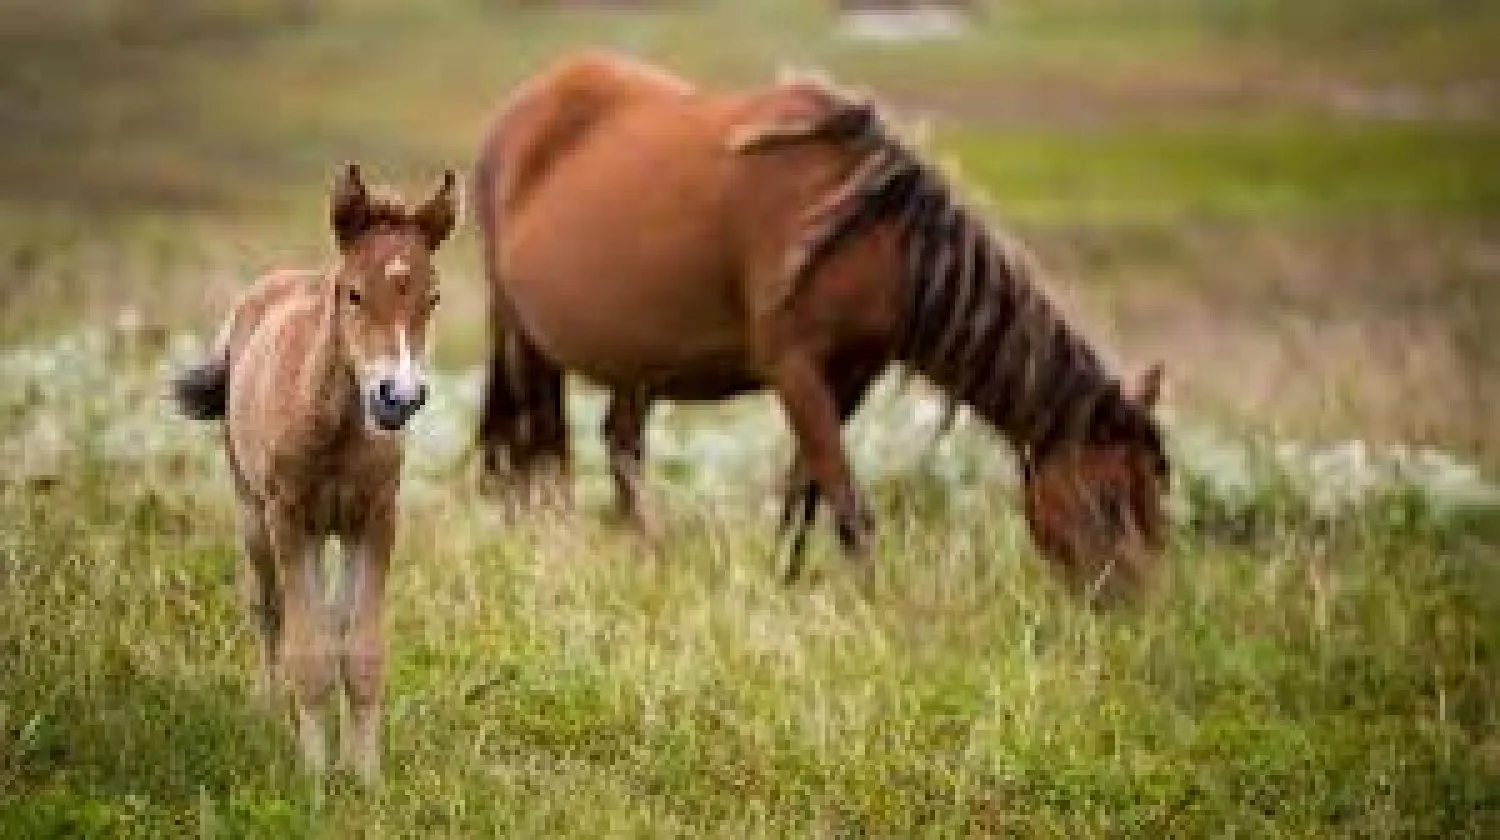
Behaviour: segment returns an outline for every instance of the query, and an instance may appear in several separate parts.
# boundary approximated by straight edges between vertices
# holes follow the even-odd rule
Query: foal
[[[321,779],[328,767],[325,720],[339,677],[348,700],[343,754],[359,778],[371,783],[379,778],[385,652],[381,601],[393,541],[401,452],[398,433],[426,398],[421,363],[430,316],[438,298],[432,255],[453,228],[456,214],[453,172],[447,172],[437,193],[420,206],[411,207],[392,194],[367,191],[356,164],[347,166],[332,193],[331,220],[339,255],[324,272],[280,271],[264,277],[240,299],[221,330],[210,359],[184,372],[173,384],[174,397],[185,414],[201,420],[223,418],[228,459],[238,491],[244,555],[242,572],[257,620],[262,650],[261,696],[273,700],[284,676],[291,696],[300,748],[308,770]],[[327,615],[321,549],[329,536],[338,536],[343,558],[336,603]]]

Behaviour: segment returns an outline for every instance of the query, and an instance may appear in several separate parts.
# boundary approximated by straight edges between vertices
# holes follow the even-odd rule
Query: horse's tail
[[[229,350],[233,321],[232,316],[222,330],[208,359],[197,364],[191,365],[178,372],[170,381],[170,397],[182,414],[192,419],[211,420],[222,418],[227,408],[231,366]]]
[[[542,353],[520,326],[505,293],[502,268],[498,255],[503,215],[499,200],[502,159],[493,146],[485,148],[474,165],[471,199],[481,238],[485,277],[489,300],[488,325],[490,351],[478,433],[484,471],[492,480],[527,483],[540,472],[557,469],[567,471],[569,453],[564,372]]]

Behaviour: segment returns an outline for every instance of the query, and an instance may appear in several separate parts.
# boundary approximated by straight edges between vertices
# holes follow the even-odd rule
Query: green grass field
[[[506,2],[0,3],[0,361],[0,837],[573,836],[1500,837],[1500,352],[1492,334],[1500,319],[1500,13],[1480,1],[1014,0],[990,4],[973,34],[950,44],[869,45],[840,38],[824,4],[701,2],[653,12],[541,11]],[[652,429],[652,486],[668,518],[668,539],[655,551],[611,523],[596,394],[582,388],[571,405],[579,455],[578,510],[509,519],[477,494],[470,444],[482,343],[480,272],[471,232],[447,247],[436,396],[414,427],[390,617],[388,779],[377,793],[338,779],[320,805],[299,775],[286,728],[250,708],[251,633],[236,599],[232,494],[215,429],[176,419],[161,399],[163,375],[211,334],[234,292],[267,267],[325,257],[324,190],[337,164],[351,158],[415,191],[446,165],[466,167],[483,120],[512,83],[563,50],[588,43],[627,49],[720,84],[765,81],[782,65],[819,67],[884,96],[971,194],[1030,241],[1053,274],[1051,292],[1122,368],[1167,359],[1176,523],[1159,591],[1137,607],[1101,615],[1070,601],[1028,542],[1015,500],[1014,469],[996,439],[968,419],[938,438],[926,394],[883,388],[849,429],[850,448],[881,522],[877,582],[861,596],[826,532],[811,543],[816,580],[789,589],[778,582],[771,507],[790,444],[768,400],[661,410]]]

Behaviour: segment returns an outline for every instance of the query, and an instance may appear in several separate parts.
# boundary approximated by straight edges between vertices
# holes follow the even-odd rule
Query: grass
[[[1500,205],[1500,124],[1335,124],[1278,120],[1225,120],[1191,127],[1150,125],[1099,132],[1062,129],[967,128],[939,138],[938,147],[953,154],[965,178],[991,195],[1005,217],[1034,224],[1167,224],[1226,217],[1241,221],[1373,217],[1397,213],[1464,218],[1487,215]]]
[[[1037,836],[1163,833],[1203,836],[1231,824],[1253,835],[1479,836],[1500,827],[1495,592],[1500,590],[1492,555],[1358,529],[1333,541],[1290,532],[1270,552],[1244,552],[1184,537],[1175,548],[1165,601],[1140,615],[1093,617],[1059,598],[1024,545],[1009,506],[986,508],[972,522],[904,521],[887,511],[880,595],[866,604],[832,583],[787,592],[767,567],[766,522],[684,521],[662,557],[586,520],[501,526],[461,490],[407,516],[392,600],[391,776],[380,796],[342,790],[322,813],[311,809],[281,731],[244,710],[249,645],[229,595],[233,548],[222,504],[205,504],[180,484],[129,484],[83,471],[43,497],[5,496],[6,516],[27,526],[6,545],[5,639],[15,665],[0,697],[6,725],[4,824],[31,837],[80,827],[92,832],[320,833],[785,835],[806,833],[946,836],[1007,831]]]
[[[1491,5],[1466,0],[1294,3],[1289,0],[1006,0],[962,42],[874,47],[840,39],[818,4],[696,3],[645,13],[520,11],[506,4],[361,2],[58,4],[10,0],[0,77],[0,319],[0,837],[123,836],[1493,836],[1500,833],[1500,521],[1492,503],[1455,513],[1341,448],[1290,448],[1286,436],[1428,445],[1500,469],[1500,358],[1488,336],[1499,317],[1494,53],[1500,21]],[[789,590],[777,582],[768,506],[788,444],[766,402],[660,412],[652,432],[654,486],[669,513],[669,539],[655,552],[608,524],[596,396],[576,400],[581,511],[508,520],[473,493],[471,372],[482,356],[482,290],[470,231],[445,248],[439,386],[415,438],[390,605],[389,780],[373,794],[340,781],[320,808],[308,796],[284,728],[248,708],[251,639],[232,587],[236,550],[230,485],[213,430],[170,418],[159,401],[161,363],[208,333],[245,279],[272,266],[324,259],[326,178],[348,157],[415,191],[444,165],[464,166],[485,117],[510,84],[563,50],[588,43],[628,49],[719,84],[762,81],[782,63],[821,66],[887,97],[904,119],[932,118],[932,150],[1041,253],[1060,302],[1125,369],[1166,357],[1176,424],[1177,523],[1158,596],[1133,611],[1091,614],[1065,598],[1023,534],[1009,460],[972,426],[933,444],[910,401],[878,398],[848,435],[881,521],[878,583],[869,599],[856,596],[827,533],[812,543],[819,580]],[[1278,456],[1246,473],[1240,435]],[[1442,457],[1439,472],[1485,483]]]
[[[230,487],[213,429],[167,418],[157,398],[157,365],[105,340],[43,344],[7,360],[0,403],[12,472],[0,489],[0,640],[9,678],[0,684],[0,834],[23,836],[207,834],[213,836],[555,835],[1204,836],[1231,826],[1253,836],[1483,836],[1500,827],[1500,573],[1492,508],[1473,523],[1377,498],[1329,517],[1303,512],[1291,484],[1268,483],[1250,519],[1219,520],[1213,489],[1192,489],[1155,599],[1134,610],[1095,615],[1068,600],[1028,544],[1007,470],[979,469],[995,442],[965,425],[930,456],[890,473],[878,467],[922,432],[901,426],[912,407],[881,396],[853,432],[882,524],[878,579],[871,597],[858,596],[826,533],[812,545],[819,581],[789,589],[778,583],[766,498],[783,451],[705,454],[720,429],[742,442],[777,438],[774,413],[759,404],[673,416],[658,430],[656,488],[670,512],[669,538],[655,552],[608,523],[597,440],[582,453],[583,509],[508,521],[474,492],[465,457],[444,465],[430,437],[473,410],[463,384],[443,381],[417,435],[392,586],[389,778],[378,794],[341,784],[318,806],[298,774],[286,731],[249,709],[251,639],[232,586],[236,555]],[[691,473],[716,468],[739,482]]]

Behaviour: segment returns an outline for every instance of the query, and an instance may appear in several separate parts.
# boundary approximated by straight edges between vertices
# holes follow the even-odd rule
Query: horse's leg
[[[567,506],[571,503],[569,434],[566,411],[566,381],[564,371],[553,363],[528,341],[524,343],[532,385],[531,396],[523,410],[521,421],[531,442],[521,463],[525,475],[529,476],[533,495],[539,496],[543,504]]]
[[[343,563],[339,599],[340,622],[343,627],[340,651],[341,670],[348,708],[342,740],[344,761],[361,781],[373,786],[379,779],[383,743],[382,726],[386,655],[383,622],[385,585],[394,536],[394,503],[372,515],[364,532],[342,539]]]
[[[260,507],[243,500],[240,505],[240,516],[242,540],[242,557],[239,566],[239,585],[242,597],[250,614],[260,646],[260,664],[254,699],[267,710],[275,710],[280,691],[280,679],[278,659],[283,618],[275,558],[264,515]]]
[[[513,450],[522,443],[515,439],[515,428],[517,416],[520,410],[519,385],[511,380],[508,346],[511,340],[508,329],[501,322],[499,317],[492,312],[489,329],[490,349],[478,433],[485,478],[499,480],[503,473],[515,469]]]
[[[872,522],[853,480],[841,439],[841,415],[837,397],[820,368],[809,359],[799,355],[783,359],[773,370],[768,379],[778,396],[798,443],[798,455],[818,493],[829,500],[841,545],[850,557],[862,562],[868,560]]]
[[[659,523],[644,487],[643,472],[645,426],[652,403],[650,395],[642,387],[613,391],[603,424],[603,432],[607,447],[610,467],[622,516],[637,527],[649,540],[659,537]]]
[[[335,671],[322,597],[321,538],[309,534],[294,512],[272,511],[269,524],[282,597],[283,621],[279,659],[286,673],[292,696],[300,749],[308,772],[319,780],[327,771],[325,719],[335,679]]]
[[[533,491],[537,485],[556,480],[565,486],[569,458],[564,372],[544,355],[519,328],[504,301],[492,302],[490,333],[491,348],[479,432],[485,480],[497,488],[516,485]]]
[[[784,579],[788,584],[798,580],[804,568],[806,539],[815,518],[820,493],[807,468],[806,461],[800,449],[794,457],[784,494],[778,533],[784,539],[789,537],[788,564]],[[874,380],[874,373],[862,368],[836,379],[833,391],[841,429],[862,401]]]

